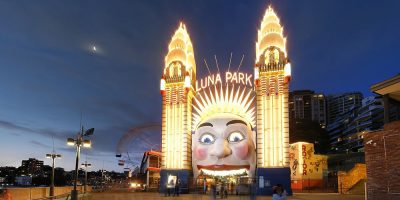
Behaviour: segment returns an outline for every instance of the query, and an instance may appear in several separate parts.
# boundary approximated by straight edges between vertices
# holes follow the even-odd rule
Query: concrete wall
[[[50,189],[49,187],[35,187],[33,188],[9,188],[13,200],[29,200],[38,199],[42,198],[49,197]],[[64,187],[55,187],[55,194],[56,196],[65,194],[69,194],[73,188],[73,186],[68,186]],[[82,191],[83,191],[83,186],[79,186],[78,185],[77,190]],[[89,193],[93,189],[89,186],[87,188]]]
[[[367,133],[364,137],[365,158],[367,169],[367,190],[368,200],[389,200],[400,199],[400,176],[399,172],[400,164],[400,121],[396,121],[391,123],[385,124],[384,129],[381,131]]]

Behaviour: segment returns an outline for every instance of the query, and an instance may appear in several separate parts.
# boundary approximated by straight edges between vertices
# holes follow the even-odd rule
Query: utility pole
[[[88,173],[88,167],[91,167],[91,164],[86,161],[84,162],[86,163],[82,163],[82,166],[85,167],[85,178],[84,189],[84,193],[87,193],[87,184],[88,176],[87,171]]]

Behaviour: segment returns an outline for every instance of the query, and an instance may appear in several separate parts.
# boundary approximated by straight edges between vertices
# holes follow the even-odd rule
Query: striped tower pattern
[[[162,97],[162,145],[161,149],[162,153],[162,169],[191,169],[191,143],[192,107],[192,99],[195,94],[196,68],[192,44],[188,33],[184,24],[180,22],[180,25],[173,36],[168,47],[168,53],[165,58],[165,65],[161,79],[160,89]]]
[[[279,19],[273,9],[270,6],[266,11],[259,30],[258,31],[258,40],[256,44],[256,64],[254,70],[255,75],[256,97],[257,127],[257,166],[263,168],[270,168],[289,167],[289,113],[288,102],[290,74],[290,63],[288,62],[286,50],[286,38],[283,37],[283,29],[279,22]]]

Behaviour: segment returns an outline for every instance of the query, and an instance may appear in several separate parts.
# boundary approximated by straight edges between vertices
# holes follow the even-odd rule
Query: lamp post
[[[91,146],[91,142],[90,140],[86,140],[82,137],[93,135],[94,131],[94,128],[91,128],[85,131],[83,125],[81,128],[81,131],[77,133],[77,137],[76,139],[70,138],[67,139],[67,144],[71,146],[76,146],[76,155],[75,174],[74,187],[72,191],[71,192],[71,200],[78,200],[77,182],[78,176],[78,169],[80,153],[80,150],[82,146],[88,148],[92,147]]]
[[[87,174],[87,168],[92,166],[91,165],[89,162],[88,164],[86,160],[85,163],[82,163],[82,167],[85,167],[85,178],[84,189],[84,193],[87,193],[87,179],[88,181]]]
[[[46,154],[46,158],[51,158],[52,160],[52,174],[51,178],[50,193],[50,194],[51,199],[54,195],[54,185],[55,169],[55,159],[57,158],[61,158],[61,155],[59,154],[57,154],[53,152],[54,153],[48,154]]]

